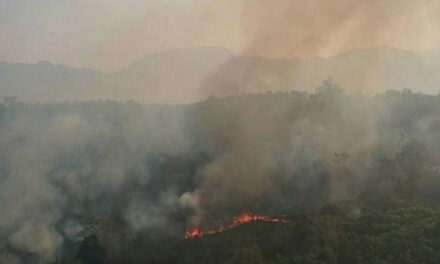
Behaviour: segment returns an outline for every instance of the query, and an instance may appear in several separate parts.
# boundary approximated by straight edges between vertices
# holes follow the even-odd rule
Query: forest
[[[349,263],[370,264],[440,263],[440,96],[413,92],[407,89],[372,95],[346,92],[329,78],[313,92],[270,92],[209,99],[193,104],[169,105],[107,100],[42,103],[24,102],[14,98],[4,98],[0,110],[0,264],[57,264],[222,263],[226,264]],[[185,230],[197,227],[205,230],[226,224],[233,217],[243,213],[279,217],[285,220],[279,223],[252,222],[212,235],[185,240]]]

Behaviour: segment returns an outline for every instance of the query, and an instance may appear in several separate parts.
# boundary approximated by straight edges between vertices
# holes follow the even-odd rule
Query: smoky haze
[[[388,0],[358,1],[354,0],[330,1],[321,0],[301,1],[278,0],[274,1],[203,1],[199,0],[179,1],[132,0],[128,1],[51,1],[7,0],[1,3],[0,16],[5,23],[0,23],[0,59],[8,62],[0,62],[0,96],[17,96],[23,100],[39,102],[108,99],[122,100],[133,99],[149,103],[185,103],[203,100],[211,96],[225,96],[251,92],[302,90],[311,91],[325,78],[334,77],[348,91],[371,93],[383,92],[387,90],[408,88],[428,93],[439,93],[437,72],[440,68],[440,54],[437,49],[440,43],[440,4],[436,0],[408,1]]]
[[[148,54],[155,53],[169,49],[205,46],[221,46],[238,53],[268,57],[302,57],[335,55],[352,49],[376,46],[388,46],[419,51],[438,48],[440,43],[439,2],[434,0],[409,1],[389,0],[385,1],[355,0],[330,1],[322,0],[300,1],[277,0],[269,2],[260,0],[214,1],[191,0],[181,1],[174,0],[160,1],[153,0],[103,1],[86,1],[6,0],[0,4],[0,59],[13,62],[33,62],[49,60],[55,63],[84,68],[92,68],[105,71],[114,71],[124,67]]]
[[[47,263],[58,257],[69,258],[76,249],[72,246],[92,232],[98,233],[112,256],[116,258],[121,251],[120,245],[139,235],[158,232],[181,239],[185,227],[210,226],[244,211],[266,214],[280,214],[342,202],[358,206],[369,196],[380,197],[392,194],[417,198],[427,203],[438,203],[438,165],[439,100],[438,96],[393,91],[375,96],[344,93],[333,81],[327,80],[312,93],[300,92],[260,94],[209,100],[192,105],[172,106],[151,106],[130,102],[92,102],[37,104],[6,102],[1,105],[0,169],[1,173],[0,201],[1,260],[10,263]],[[393,186],[393,177],[401,179],[403,185]],[[408,175],[415,175],[422,180],[412,182]],[[108,238],[105,232],[112,229]]]
[[[0,6],[0,58],[9,62],[0,62],[0,131],[0,264],[41,264],[75,260],[83,241],[93,235],[101,242],[110,259],[124,263],[128,245],[141,237],[182,239],[186,228],[215,226],[237,214],[248,212],[266,215],[285,215],[334,204],[344,204],[354,212],[373,198],[389,199],[393,197],[412,200],[431,206],[439,206],[440,114],[439,80],[440,52],[436,51],[440,41],[440,3],[434,0],[417,1],[295,0],[256,1],[141,0],[119,1],[54,1],[4,0]],[[132,263],[149,263],[143,251]]]
[[[301,1],[276,0],[271,2],[263,1],[249,1],[243,10],[242,23],[248,44],[243,51],[248,54],[257,54],[274,57],[295,57],[328,56],[354,49],[375,46],[388,46],[419,51],[428,49],[437,48],[440,40],[437,33],[440,29],[437,15],[440,10],[440,4],[436,1],[412,1],[408,0],[400,1],[396,0],[382,1],[378,0],[368,1],[345,0],[339,1],[325,1],[321,0]]]

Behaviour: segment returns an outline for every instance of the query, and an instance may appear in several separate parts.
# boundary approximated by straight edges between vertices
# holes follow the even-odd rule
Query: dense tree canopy
[[[100,101],[52,103],[41,104],[7,100],[0,107],[0,263],[128,264],[151,263],[434,263],[440,263],[440,97],[404,91],[392,91],[374,96],[347,94],[329,79],[314,93],[297,92],[283,93],[249,94],[221,99],[213,98],[191,105],[145,105],[134,102]],[[215,226],[244,211],[285,217],[289,222],[280,224],[256,223],[241,226],[220,234],[193,240],[183,240],[184,230],[197,224],[203,227]]]

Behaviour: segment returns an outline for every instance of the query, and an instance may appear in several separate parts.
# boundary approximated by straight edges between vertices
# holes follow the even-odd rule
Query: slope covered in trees
[[[438,263],[440,244],[440,174],[440,97],[405,91],[392,91],[373,96],[344,93],[333,81],[327,80],[313,93],[302,92],[250,94],[220,99],[214,98],[191,105],[145,105],[134,102],[101,101],[36,104],[6,100],[0,108],[0,263],[317,263]],[[189,241],[184,239],[185,229],[196,226],[216,226],[243,212],[284,217],[290,221],[284,224],[256,223],[241,226],[214,236]]]

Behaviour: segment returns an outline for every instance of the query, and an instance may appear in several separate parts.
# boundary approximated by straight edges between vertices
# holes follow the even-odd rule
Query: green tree
[[[105,262],[105,251],[101,244],[100,243],[97,236],[95,235],[91,235],[86,237],[80,242],[77,254],[77,259],[83,264],[104,264]]]
[[[416,140],[412,140],[406,144],[396,156],[396,161],[398,165],[399,170],[399,174],[397,180],[397,191],[402,197],[409,198],[414,198],[417,191],[418,185],[425,176],[426,178],[428,171],[428,157],[425,145],[421,142]]]

